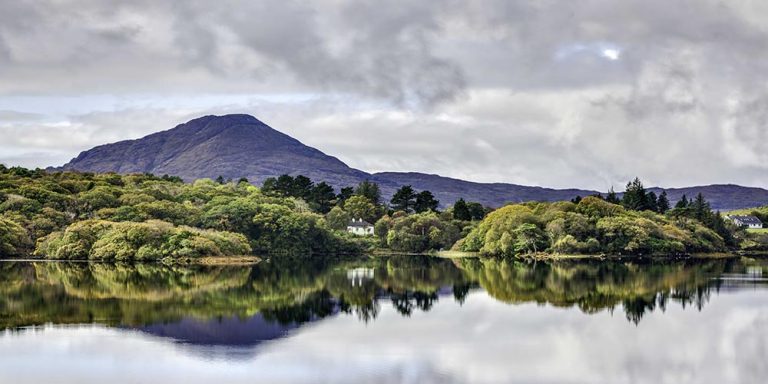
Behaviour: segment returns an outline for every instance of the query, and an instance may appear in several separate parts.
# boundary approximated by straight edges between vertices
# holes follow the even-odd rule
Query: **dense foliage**
[[[195,258],[205,256],[244,255],[252,252],[245,235],[235,233],[198,229],[184,226],[176,227],[169,223],[155,220],[141,223],[127,222],[115,222],[99,220],[87,220],[72,224],[63,231],[55,232],[41,239],[38,244],[34,254],[54,259],[82,259],[128,261],[135,260],[155,260],[167,258]]]
[[[408,215],[399,212],[392,216],[386,216],[377,222],[375,228],[380,237],[381,243],[392,250],[403,252],[424,252],[430,250],[449,249],[461,236],[464,223],[430,211]]]
[[[37,255],[54,258],[135,259],[179,258],[186,257],[274,253],[283,254],[356,253],[367,247],[368,243],[328,228],[324,216],[312,211],[320,202],[319,198],[308,204],[301,198],[264,193],[244,180],[235,183],[202,179],[190,184],[183,184],[179,178],[141,174],[128,175],[79,173],[47,173],[41,170],[1,167],[0,172],[0,256],[24,256],[34,250]],[[317,191],[325,190],[321,183]]]
[[[635,211],[592,196],[580,200],[577,204],[571,202],[515,204],[506,206],[491,213],[464,239],[455,246],[463,251],[476,251],[486,255],[502,255],[511,256],[537,252],[568,253],[599,253],[639,255],[648,254],[675,254],[695,252],[708,252],[725,250],[726,240],[714,230],[707,228],[703,222],[686,214],[665,216],[651,211]]]

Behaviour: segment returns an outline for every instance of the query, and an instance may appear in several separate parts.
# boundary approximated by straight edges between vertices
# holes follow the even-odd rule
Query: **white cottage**
[[[727,218],[731,220],[735,225],[742,227],[746,227],[752,229],[756,229],[763,228],[763,223],[757,217],[750,215],[746,216],[736,215],[727,216]]]
[[[374,226],[367,222],[362,219],[353,219],[348,223],[347,229],[347,233],[348,232],[358,235],[374,235]]]

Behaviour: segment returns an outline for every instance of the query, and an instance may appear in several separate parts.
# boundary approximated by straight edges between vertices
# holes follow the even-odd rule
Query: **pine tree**
[[[354,188],[352,187],[345,187],[341,188],[339,193],[337,196],[337,204],[342,206],[344,202],[348,199],[354,195]]]
[[[688,208],[689,204],[689,202],[685,194],[683,194],[680,200],[676,203],[675,208],[678,209],[683,209]]]
[[[624,207],[631,210],[641,211],[649,209],[648,198],[645,188],[639,178],[636,178],[627,184],[626,189],[621,202]]]
[[[646,205],[645,209],[648,210],[655,212],[658,212],[658,200],[657,196],[654,192],[650,191],[646,194]]]
[[[606,196],[605,201],[606,201],[613,204],[620,204],[621,202],[614,190],[613,186],[611,186]]]
[[[711,212],[710,204],[706,201],[701,193],[699,193],[694,200],[690,205],[692,209],[694,218],[704,223],[706,223],[708,216]]]
[[[312,191],[314,184],[311,179],[302,175],[298,175],[294,178],[290,196],[303,199],[309,202]]]
[[[425,190],[416,194],[416,198],[414,206],[414,211],[421,213],[421,212],[434,211],[436,212],[439,205],[439,201],[435,199],[433,194],[429,190]]]
[[[406,185],[397,190],[393,196],[391,200],[392,207],[396,210],[400,210],[406,212],[410,212],[413,208],[415,203],[416,193],[410,185]]]
[[[670,204],[666,191],[662,191],[658,198],[657,203],[657,212],[661,213],[662,214],[666,213],[670,208]]]
[[[358,195],[363,196],[367,198],[375,205],[381,204],[381,194],[380,190],[379,185],[375,183],[368,180],[364,180],[356,187],[355,194]]]
[[[323,214],[329,212],[336,197],[333,187],[325,182],[321,182],[315,185],[311,191],[309,202],[312,209]]]

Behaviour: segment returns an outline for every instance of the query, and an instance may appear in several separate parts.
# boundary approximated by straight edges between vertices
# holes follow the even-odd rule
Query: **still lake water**
[[[450,260],[421,257],[393,257],[352,261],[303,261],[300,268],[266,262],[256,266],[181,266],[30,262],[1,262],[0,271],[0,383],[376,383],[768,383],[768,262],[748,259],[653,263],[585,262],[532,263],[472,259]]]

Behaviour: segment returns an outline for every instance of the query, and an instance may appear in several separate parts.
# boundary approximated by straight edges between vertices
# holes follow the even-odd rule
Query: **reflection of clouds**
[[[401,317],[390,305],[383,305],[380,315],[373,323],[361,323],[353,316],[341,316],[327,319],[300,329],[294,335],[262,345],[254,357],[247,360],[207,359],[192,351],[196,346],[180,345],[132,331],[118,331],[101,327],[48,327],[43,331],[0,334],[0,382],[29,383],[38,382],[97,383],[119,376],[126,381],[203,383],[212,381],[232,383],[260,382],[281,383],[489,383],[512,382],[541,383],[750,383],[759,382],[768,375],[768,311],[764,292],[743,291],[716,296],[702,311],[671,305],[666,312],[654,311],[636,325],[629,322],[618,312],[614,315],[606,311],[591,315],[582,314],[577,308],[563,309],[533,304],[509,305],[500,303],[481,292],[472,292],[462,307],[453,301],[441,300],[428,312],[416,312],[409,318]]]
[[[764,382],[768,377],[768,312],[762,312],[755,316],[743,316],[748,320],[740,325],[736,331],[735,337],[730,340],[735,344],[732,346],[735,353],[735,357],[737,373],[736,376],[742,382]]]

